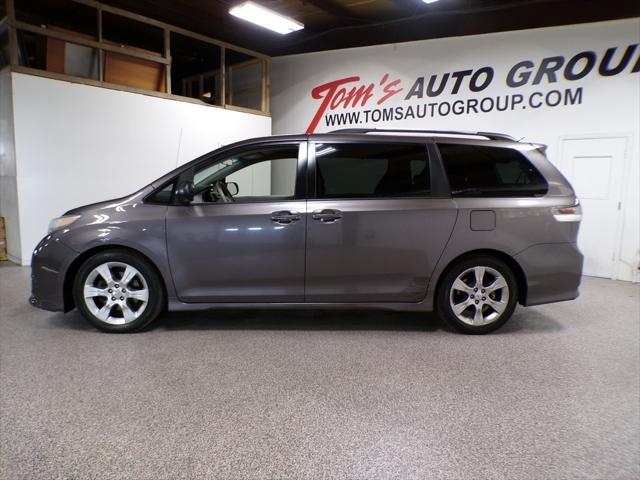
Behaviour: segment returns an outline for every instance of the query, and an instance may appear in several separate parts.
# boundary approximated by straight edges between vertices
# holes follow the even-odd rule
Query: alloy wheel
[[[85,304],[89,310],[98,320],[111,325],[124,325],[136,320],[146,309],[149,299],[149,288],[146,280],[139,270],[126,263],[120,262],[106,262],[93,269],[86,278],[83,289],[83,295]]]
[[[483,326],[497,321],[506,309],[509,302],[509,288],[506,280],[500,272],[493,268],[486,266],[476,266],[467,269],[457,276],[451,287],[449,295],[450,306],[453,313],[461,322],[471,326]]]

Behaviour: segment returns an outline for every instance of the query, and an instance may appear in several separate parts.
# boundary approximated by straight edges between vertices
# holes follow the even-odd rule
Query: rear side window
[[[427,196],[430,191],[430,174],[426,146],[422,144],[383,144],[379,143],[361,144],[316,144],[316,193],[318,198],[358,198]]]
[[[485,146],[452,144],[440,144],[438,145],[453,195],[462,196],[532,196],[543,195],[547,192],[548,186],[544,178],[524,155],[515,149]]]

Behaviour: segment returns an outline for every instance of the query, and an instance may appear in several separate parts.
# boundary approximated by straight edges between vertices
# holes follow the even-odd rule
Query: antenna
[[[178,168],[180,150],[181,148],[181,142],[183,130],[182,126],[180,129],[178,145],[176,157],[176,163],[175,167]]]

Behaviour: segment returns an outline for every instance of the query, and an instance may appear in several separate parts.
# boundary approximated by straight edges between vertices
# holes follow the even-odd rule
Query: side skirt
[[[271,309],[275,310],[280,309],[287,310],[320,309],[343,310],[382,310],[416,312],[429,312],[433,310],[432,306],[425,301],[417,303],[388,303],[384,302],[374,303],[266,303],[188,303],[182,302],[176,299],[169,299],[168,306],[168,311],[179,312],[196,311],[222,309]]]

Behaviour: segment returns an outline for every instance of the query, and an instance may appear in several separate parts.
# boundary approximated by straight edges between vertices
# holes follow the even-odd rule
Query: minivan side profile
[[[452,327],[466,333],[486,333],[501,327],[511,316],[517,304],[528,306],[577,298],[583,259],[576,243],[582,209],[570,184],[546,158],[543,145],[519,142],[503,134],[355,129],[322,134],[277,136],[242,141],[205,154],[126,197],[77,208],[52,221],[49,232],[33,251],[31,304],[47,310],[68,312],[76,306],[93,325],[106,332],[130,332],[144,328],[164,310],[177,311],[246,307],[273,308],[377,308],[407,311],[435,311]]]

